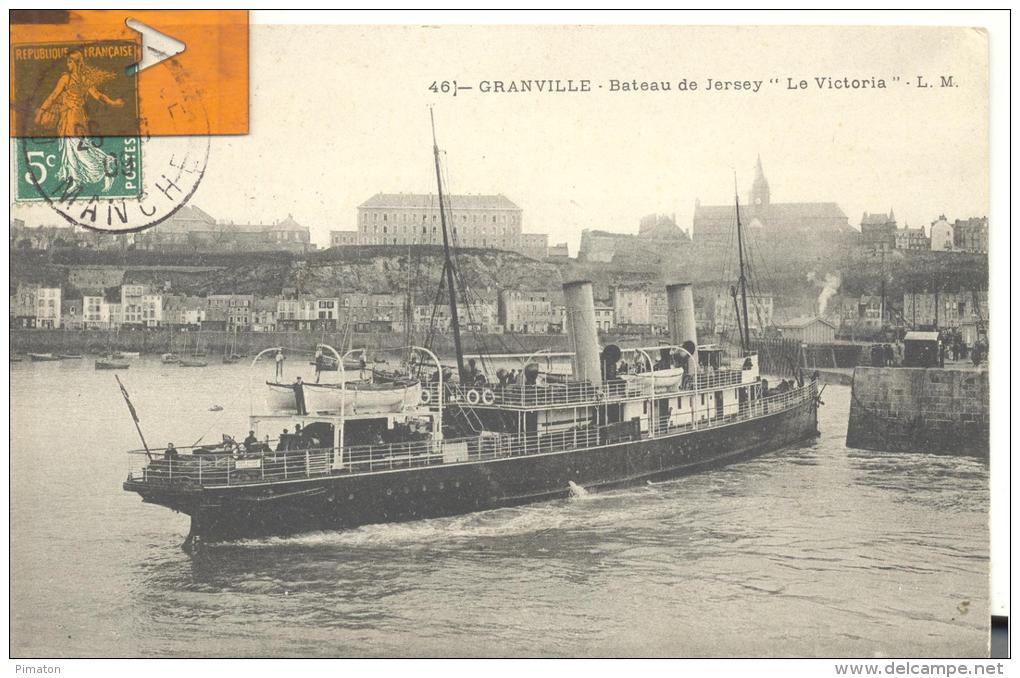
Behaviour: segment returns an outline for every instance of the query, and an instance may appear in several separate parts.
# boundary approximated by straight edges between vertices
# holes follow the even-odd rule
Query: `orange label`
[[[11,56],[10,62],[11,136],[36,137],[73,136],[111,136],[228,135],[249,133],[248,14],[246,10],[91,10],[51,11],[13,10],[10,23]],[[129,18],[183,43],[184,51],[133,74],[129,67],[142,57],[142,35],[127,25]]]

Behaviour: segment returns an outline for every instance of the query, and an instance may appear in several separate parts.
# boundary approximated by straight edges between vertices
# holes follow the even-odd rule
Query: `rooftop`
[[[810,325],[816,322],[822,323],[834,329],[836,325],[822,318],[815,316],[801,316],[782,323],[777,323],[777,327],[780,329],[801,329]]]
[[[392,208],[415,209],[433,209],[438,208],[438,198],[436,194],[392,193],[377,193],[359,206],[359,208]],[[521,210],[518,206],[502,194],[491,195],[475,194],[465,195],[444,195],[444,201],[452,210],[490,209]]]

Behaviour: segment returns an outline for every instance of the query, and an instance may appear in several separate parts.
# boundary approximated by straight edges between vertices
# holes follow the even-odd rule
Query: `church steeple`
[[[750,195],[750,204],[753,209],[767,207],[770,203],[770,191],[768,182],[764,175],[761,159],[759,153],[757,160],[755,171],[755,176]]]

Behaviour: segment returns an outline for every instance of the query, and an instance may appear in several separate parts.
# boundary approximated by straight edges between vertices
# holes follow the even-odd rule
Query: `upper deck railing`
[[[580,405],[601,404],[609,400],[637,399],[683,392],[710,390],[752,383],[756,374],[750,370],[723,368],[684,376],[678,384],[675,380],[662,379],[658,384],[655,370],[629,375],[630,379],[624,379],[608,382],[601,388],[581,382],[548,383],[540,385],[494,384],[471,386],[449,383],[445,385],[446,393],[445,401],[464,403],[474,406],[489,406],[503,408],[530,408],[563,405]]]
[[[216,487],[290,481],[333,475],[404,469],[453,463],[469,462],[590,448],[616,443],[662,437],[713,428],[772,415],[801,405],[817,397],[816,383],[812,383],[763,398],[717,407],[669,413],[665,415],[596,426],[582,424],[556,432],[516,434],[485,433],[471,437],[441,440],[422,440],[388,444],[348,446],[338,452],[332,448],[273,450],[263,443],[250,452],[237,445],[230,451],[216,453],[200,448],[182,448],[176,459],[164,459],[161,452],[150,461],[145,450],[133,450],[128,455],[132,463],[127,480],[148,485],[183,487]]]

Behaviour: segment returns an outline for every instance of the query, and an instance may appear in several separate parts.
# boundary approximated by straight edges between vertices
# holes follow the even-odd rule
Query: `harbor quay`
[[[106,353],[112,351],[132,351],[144,354],[159,355],[167,351],[172,338],[175,347],[182,346],[185,336],[191,349],[197,346],[208,355],[216,355],[229,350],[244,355],[254,355],[267,348],[280,347],[300,352],[312,352],[317,344],[324,343],[339,348],[348,347],[382,351],[399,349],[408,343],[404,334],[375,332],[371,333],[355,333],[307,331],[241,332],[210,330],[182,332],[161,328],[157,330],[110,330],[10,329],[10,351],[15,352]],[[491,351],[504,344],[512,345],[515,352],[537,351],[542,349],[569,350],[568,336],[559,334],[541,334],[493,335],[477,334],[464,337],[465,351],[482,351],[486,346]],[[447,335],[436,335],[431,342],[438,355],[453,355],[452,341]]]

